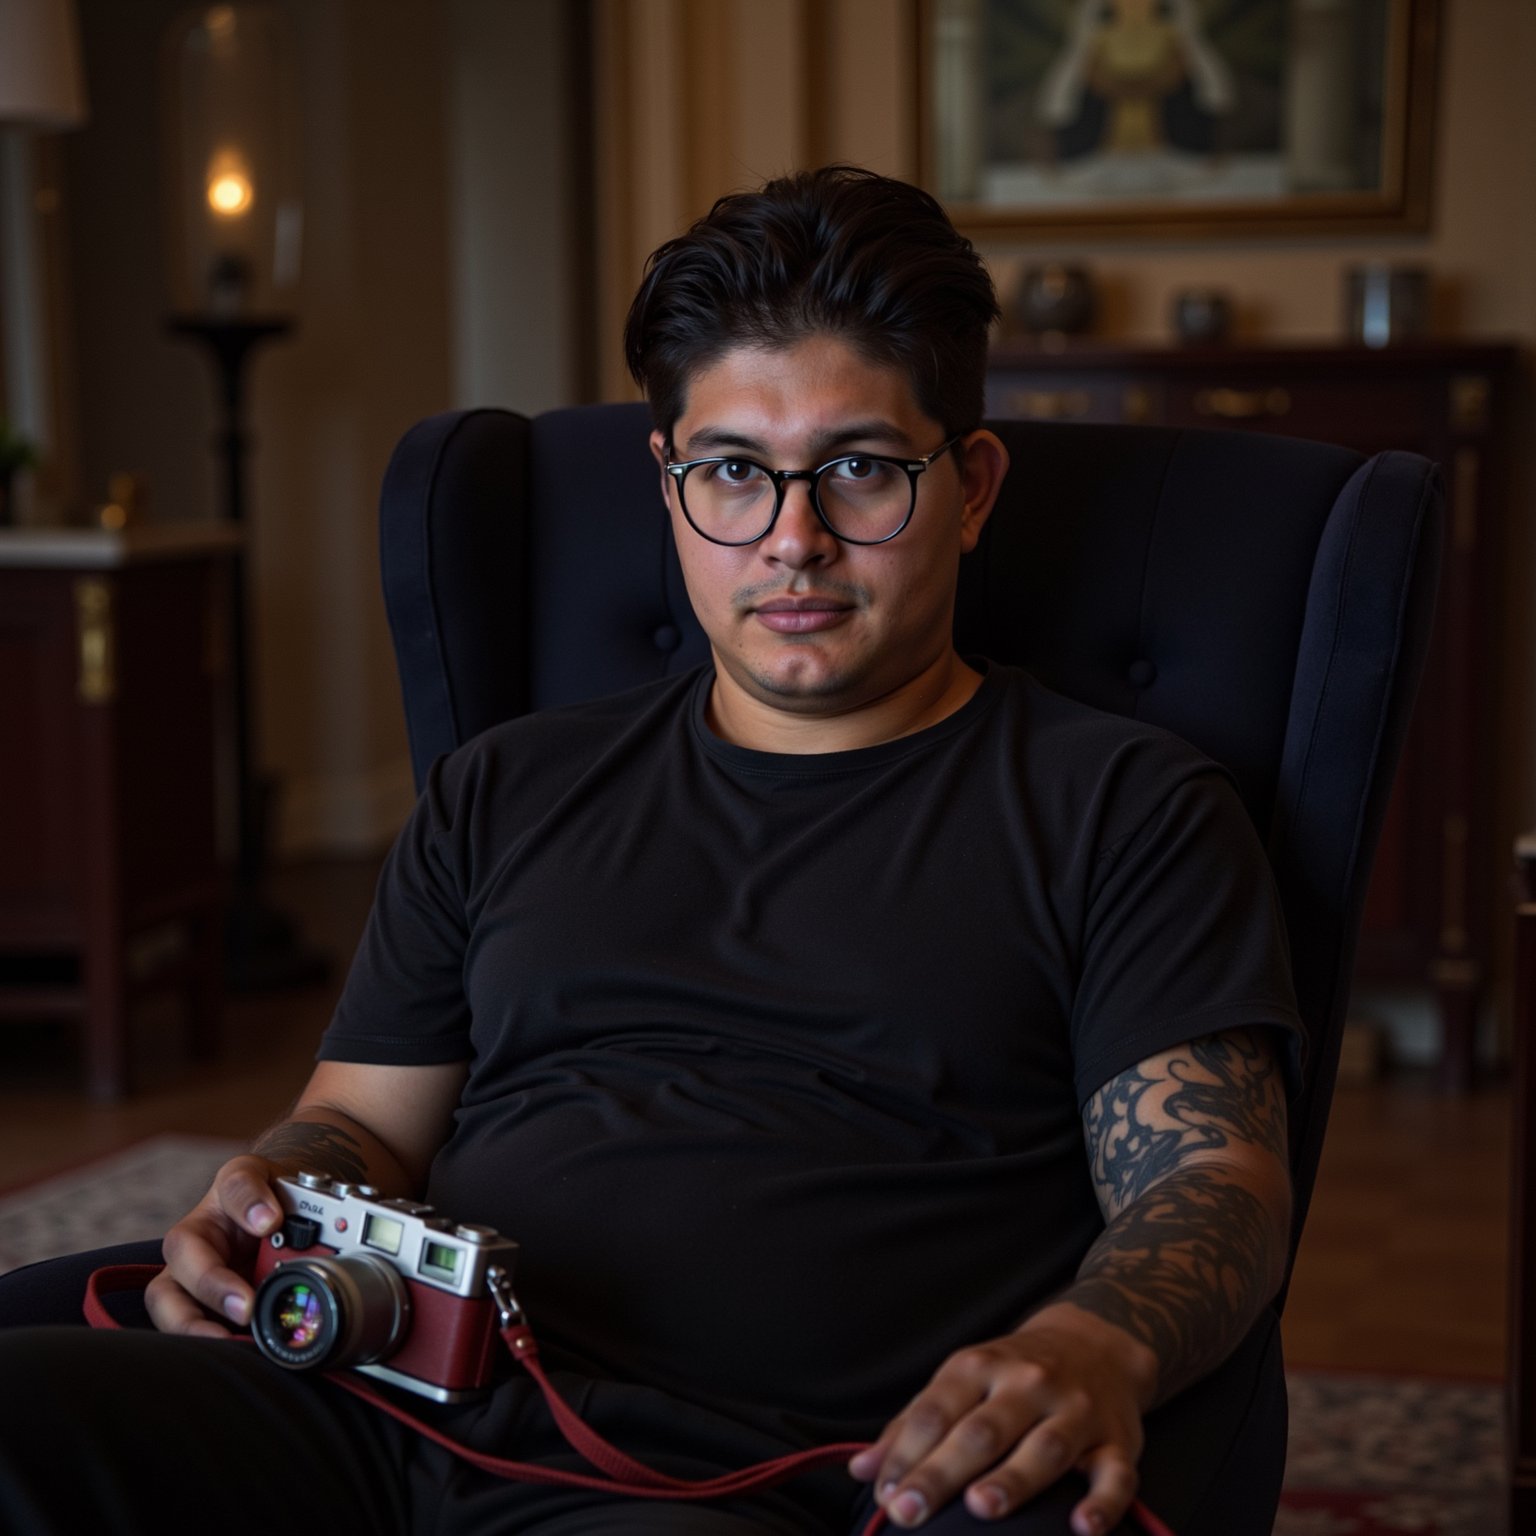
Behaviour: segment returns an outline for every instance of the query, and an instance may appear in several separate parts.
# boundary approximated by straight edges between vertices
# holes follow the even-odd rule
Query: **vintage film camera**
[[[274,1183],[285,1219],[259,1248],[254,1275],[256,1293],[251,1326],[259,1350],[276,1363],[292,1369],[352,1367],[442,1403],[479,1396],[491,1383],[500,1320],[517,1308],[509,1287],[518,1245],[487,1227],[457,1224],[441,1217],[430,1206],[406,1200],[379,1198],[375,1189],[302,1172]]]

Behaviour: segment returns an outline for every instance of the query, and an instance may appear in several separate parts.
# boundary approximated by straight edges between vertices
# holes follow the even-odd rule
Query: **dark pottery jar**
[[[1037,336],[1052,333],[1067,335],[1081,334],[1091,329],[1096,315],[1096,296],[1092,280],[1085,267],[1051,263],[1029,267],[1024,273],[1017,300],[1017,322],[1026,333]]]
[[[1232,306],[1227,294],[1220,290],[1195,288],[1180,291],[1174,297],[1172,308],[1172,323],[1175,334],[1185,344],[1214,344],[1227,340],[1232,326]]]

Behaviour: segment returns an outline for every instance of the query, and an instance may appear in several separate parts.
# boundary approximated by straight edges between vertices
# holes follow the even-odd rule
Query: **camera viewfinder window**
[[[449,1281],[457,1280],[462,1252],[450,1245],[429,1241],[424,1246],[421,1269],[424,1274]]]
[[[363,1244],[392,1255],[398,1255],[405,1225],[399,1220],[370,1214],[364,1224]]]

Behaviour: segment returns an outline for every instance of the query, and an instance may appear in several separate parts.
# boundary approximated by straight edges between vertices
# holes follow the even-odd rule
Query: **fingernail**
[[[270,1206],[264,1203],[256,1203],[249,1208],[246,1214],[247,1223],[252,1227],[263,1231],[278,1219],[277,1212]]]
[[[246,1320],[245,1312],[246,1306],[244,1298],[232,1292],[224,1298],[223,1305],[224,1312],[230,1319],[238,1324],[244,1324]]]
[[[896,1498],[890,1507],[888,1513],[894,1522],[904,1527],[915,1526],[928,1517],[928,1508],[925,1497],[915,1490],[908,1490]]]
[[[1098,1536],[1107,1529],[1107,1523],[1103,1512],[1095,1509],[1084,1512],[1082,1519],[1082,1525],[1091,1536]]]
[[[970,1489],[970,1502],[973,1512],[982,1518],[997,1518],[1005,1512],[1006,1498],[1002,1490],[994,1485],[981,1485]]]

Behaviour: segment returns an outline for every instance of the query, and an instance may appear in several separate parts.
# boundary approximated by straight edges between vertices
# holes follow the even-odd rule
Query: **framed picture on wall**
[[[919,161],[923,183],[944,201],[959,224],[978,237],[1058,239],[1094,235],[1220,236],[1420,230],[1428,227],[1440,0],[918,0]]]

